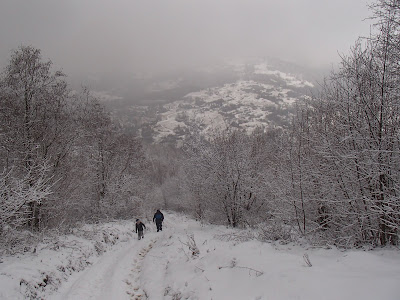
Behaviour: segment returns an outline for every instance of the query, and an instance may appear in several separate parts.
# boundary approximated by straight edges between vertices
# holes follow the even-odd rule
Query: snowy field
[[[118,222],[99,225],[87,225],[55,240],[44,242],[31,251],[14,257],[2,256],[0,262],[0,299],[7,299],[175,299],[229,299],[268,299],[275,300],[284,299],[325,300],[332,299],[400,299],[400,251],[393,249],[359,250],[343,251],[336,249],[324,249],[291,244],[263,243],[253,237],[251,232],[230,229],[222,226],[203,225],[182,215],[165,212],[164,231],[156,233],[154,224],[144,221],[148,228],[143,240],[138,241],[133,231],[133,222]]]

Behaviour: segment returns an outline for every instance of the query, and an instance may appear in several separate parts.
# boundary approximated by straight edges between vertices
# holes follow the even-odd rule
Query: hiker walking
[[[139,239],[144,238],[144,228],[146,228],[146,226],[138,219],[136,219],[136,233],[138,233],[138,240],[141,240]]]
[[[162,213],[161,214],[160,210],[157,210],[155,214],[154,213],[153,222],[157,223],[156,224],[157,232],[162,231],[162,223],[164,219],[164,217]]]

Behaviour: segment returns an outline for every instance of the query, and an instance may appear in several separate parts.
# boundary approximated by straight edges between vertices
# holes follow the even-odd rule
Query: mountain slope
[[[301,69],[288,63],[274,60],[257,60],[250,62],[230,62],[225,65],[199,69],[195,73],[187,73],[181,76],[175,75],[169,79],[164,77],[159,81],[147,82],[147,90],[146,101],[138,101],[134,104],[127,102],[119,107],[115,101],[110,106],[114,113],[114,117],[128,130],[135,130],[148,141],[161,143],[163,142],[176,143],[184,139],[192,126],[199,127],[204,135],[215,129],[230,127],[240,128],[250,132],[259,126],[271,128],[288,126],[296,102],[307,97],[314,88],[313,80],[305,79],[307,72],[301,73]]]

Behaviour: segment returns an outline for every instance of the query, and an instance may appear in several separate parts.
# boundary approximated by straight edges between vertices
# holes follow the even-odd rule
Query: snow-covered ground
[[[45,242],[36,247],[36,251],[13,257],[2,257],[0,265],[0,299],[128,299],[200,299],[310,299],[400,299],[400,252],[396,249],[377,249],[370,251],[357,250],[343,251],[334,248],[330,249],[314,248],[303,245],[272,243],[263,243],[254,238],[252,232],[231,229],[223,226],[203,225],[182,215],[166,212],[164,230],[157,233],[152,223],[146,222],[147,228],[144,240],[137,241],[132,222],[118,222],[99,225],[87,225],[54,241]],[[309,257],[310,266],[304,257]]]
[[[312,83],[305,80],[301,79],[294,75],[285,73],[278,70],[271,70],[269,67],[268,63],[267,64],[266,62],[255,65],[255,74],[274,75],[281,78],[286,81],[287,84],[292,86],[301,87],[309,86],[310,87],[315,87]]]
[[[161,118],[154,127],[154,136],[156,143],[171,135],[175,135],[175,131],[180,127],[185,129],[190,127],[186,122],[176,120],[179,115],[185,115],[192,121],[189,123],[201,124],[204,128],[202,133],[205,135],[218,129],[226,129],[228,125],[235,121],[244,129],[250,133],[256,128],[261,125],[273,124],[275,121],[270,117],[272,113],[279,115],[279,110],[285,110],[292,106],[298,99],[293,97],[293,91],[290,89],[261,83],[254,81],[239,80],[239,81],[221,86],[210,88],[187,94],[183,100],[175,101],[164,106],[168,110],[160,115]],[[287,113],[285,112],[279,117],[285,119]],[[203,104],[195,104],[198,100]],[[277,127],[282,124],[275,124]]]

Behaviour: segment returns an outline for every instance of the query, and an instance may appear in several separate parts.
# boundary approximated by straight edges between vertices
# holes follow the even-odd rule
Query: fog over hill
[[[179,70],[175,72],[162,74],[131,74],[121,78],[114,78],[113,82],[106,76],[102,78],[91,78],[89,85],[94,96],[98,97],[112,112],[114,119],[128,131],[134,131],[148,142],[166,142],[175,144],[185,138],[195,123],[204,135],[216,128],[236,127],[251,132],[255,127],[262,126],[270,128],[287,126],[296,101],[312,94],[322,77],[321,72],[300,67],[291,63],[271,58],[254,58],[242,60],[232,60],[216,65],[189,70]]]

